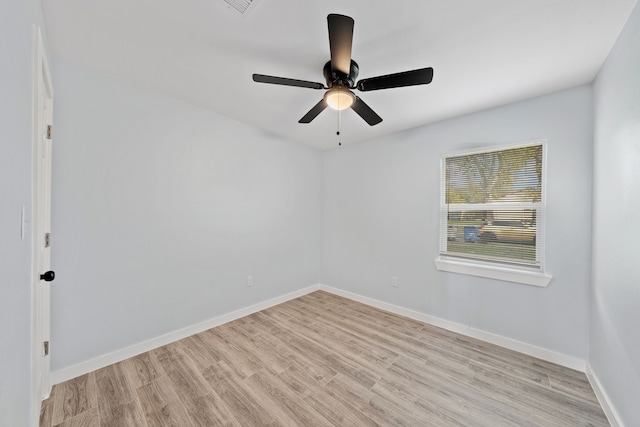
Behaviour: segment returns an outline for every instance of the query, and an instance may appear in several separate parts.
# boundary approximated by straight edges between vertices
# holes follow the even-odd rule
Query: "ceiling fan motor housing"
[[[350,60],[350,71],[348,75],[345,74],[338,70],[332,70],[331,61],[326,63],[323,68],[323,74],[325,78],[328,89],[336,86],[341,87],[354,88],[355,84],[359,71],[359,66],[354,60]]]

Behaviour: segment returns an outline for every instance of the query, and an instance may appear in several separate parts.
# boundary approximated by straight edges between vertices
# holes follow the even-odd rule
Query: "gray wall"
[[[297,143],[282,141],[253,128],[163,95],[130,86],[58,60],[54,69],[56,140],[54,159],[53,227],[56,238],[52,256],[58,278],[52,292],[52,342],[55,346],[51,364],[54,371],[317,283],[319,266],[321,153]],[[246,276],[254,275],[254,287],[246,288]]]
[[[346,290],[584,360],[587,356],[590,261],[592,133],[592,86],[581,87],[477,113],[324,153],[322,283]],[[546,213],[546,267],[553,278],[548,288],[542,288],[438,271],[433,264],[438,252],[439,228],[440,158],[449,152],[530,141],[538,138],[547,138]],[[391,276],[399,277],[399,288],[391,288]]]
[[[37,422],[37,414],[30,413],[36,404],[31,394],[31,249],[30,220],[31,216],[32,154],[32,24],[40,26],[45,34],[40,2],[36,0],[0,1],[0,115],[1,119],[0,154],[0,382],[0,426],[26,426]],[[26,208],[28,222],[24,241],[20,235],[21,207]]]
[[[595,122],[593,240],[593,294],[591,310],[590,365],[626,426],[640,426],[640,331],[640,264],[637,259],[640,254],[640,33],[640,5],[636,7],[625,28],[596,80],[595,87]]]

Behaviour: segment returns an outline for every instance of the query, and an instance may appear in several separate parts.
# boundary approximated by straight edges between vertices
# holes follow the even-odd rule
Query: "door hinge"
[[[44,356],[45,356],[49,355],[49,341],[45,341],[43,344],[44,350]]]
[[[52,139],[52,125],[47,125],[46,138],[50,140]]]
[[[50,234],[51,233],[47,232],[44,237],[44,247],[46,248],[50,247]]]

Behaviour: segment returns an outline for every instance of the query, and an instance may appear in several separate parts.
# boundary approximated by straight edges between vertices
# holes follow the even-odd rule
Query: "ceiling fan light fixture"
[[[330,89],[326,92],[325,99],[327,105],[333,109],[338,110],[343,110],[351,107],[355,100],[355,95],[349,90],[345,88],[341,87],[335,87]]]

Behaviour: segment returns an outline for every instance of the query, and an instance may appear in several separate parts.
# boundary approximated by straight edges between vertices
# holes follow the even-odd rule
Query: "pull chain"
[[[340,132],[341,122],[341,111],[343,110],[338,110],[338,115],[337,130],[336,134],[338,137],[338,145],[341,146],[341,136]]]

